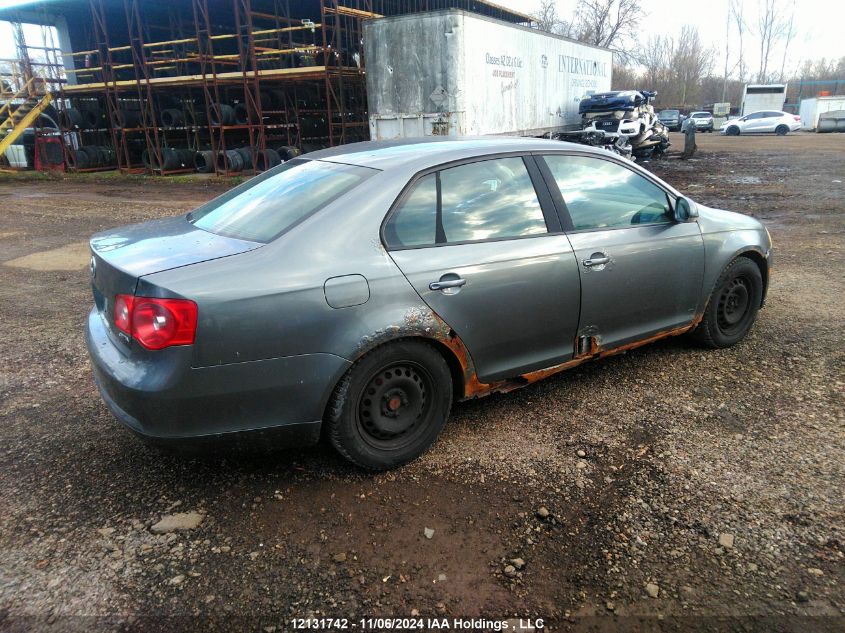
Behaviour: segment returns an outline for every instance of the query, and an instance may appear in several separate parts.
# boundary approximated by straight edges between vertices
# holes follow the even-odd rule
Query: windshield
[[[659,117],[664,118],[668,118],[675,117],[679,115],[679,111],[677,110],[664,110],[659,113]]]
[[[711,115],[707,112],[695,112],[691,114],[692,119],[693,118],[706,118],[710,116]]]
[[[360,184],[378,171],[364,167],[310,160],[293,159],[237,187],[200,207],[188,216],[189,221],[199,228],[210,232],[240,239],[267,243],[274,239],[300,221]]]

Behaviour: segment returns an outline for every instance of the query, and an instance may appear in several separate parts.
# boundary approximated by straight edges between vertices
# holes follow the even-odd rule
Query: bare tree
[[[747,75],[747,67],[745,63],[744,52],[744,34],[747,29],[747,25],[745,20],[742,0],[730,0],[729,10],[737,29],[739,42],[738,61],[737,65],[739,72],[739,77],[740,81],[744,81]]]
[[[639,0],[579,0],[576,11],[576,33],[579,40],[598,46],[609,48],[625,56],[628,54],[628,44],[643,15]]]
[[[541,0],[539,10],[534,13],[533,17],[538,29],[555,34],[567,36],[571,36],[572,26],[571,22],[560,18],[557,11],[557,4],[555,0]]]
[[[684,105],[698,97],[697,90],[700,85],[701,79],[712,71],[714,52],[711,48],[705,47],[700,38],[697,27],[685,25],[682,29],[675,48],[671,66],[675,72],[677,85],[680,89],[680,104]]]
[[[780,81],[783,82],[786,76],[786,65],[789,47],[791,42],[797,33],[794,22],[795,14],[795,2],[793,1],[789,16],[788,23],[786,23],[784,28],[785,32],[784,34],[785,40],[780,76]]]
[[[640,47],[637,52],[637,61],[645,70],[644,78],[651,88],[661,91],[672,78],[672,62],[674,55],[674,40],[668,35],[651,35],[646,41],[645,45]]]
[[[763,0],[757,24],[757,33],[760,39],[760,64],[757,79],[760,83],[768,81],[770,57],[778,41],[783,38],[786,30],[786,23],[779,0]]]

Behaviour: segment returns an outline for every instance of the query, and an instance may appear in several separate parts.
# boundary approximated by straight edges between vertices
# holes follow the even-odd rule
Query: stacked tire
[[[116,158],[116,154],[113,148],[106,146],[86,146],[76,149],[69,149],[68,154],[68,159],[71,169],[79,170],[115,167],[117,163]]]
[[[236,150],[220,150],[217,154],[217,169],[218,171],[230,173],[243,171],[244,167],[244,162],[241,154]]]
[[[145,167],[154,171],[160,171],[164,172],[191,169],[195,169],[195,154],[194,150],[173,148],[162,148],[160,152],[160,158],[146,149],[141,157]]]

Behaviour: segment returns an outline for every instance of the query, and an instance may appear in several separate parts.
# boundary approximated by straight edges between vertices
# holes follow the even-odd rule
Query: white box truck
[[[787,84],[774,84],[762,85],[746,84],[744,87],[741,110],[741,116],[760,111],[783,111],[786,98]]]
[[[577,110],[581,99],[594,93],[611,90],[612,51],[453,8],[433,12],[367,20],[364,25],[364,47],[367,70],[367,90],[371,139],[377,140],[434,135],[467,135],[500,134],[538,136],[548,132],[578,128],[581,118]]]

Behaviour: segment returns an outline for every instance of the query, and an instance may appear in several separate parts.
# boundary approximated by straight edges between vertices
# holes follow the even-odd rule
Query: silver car
[[[783,135],[800,130],[800,117],[781,111],[758,111],[739,118],[730,119],[721,125],[720,132],[725,135],[734,135],[760,133],[774,133],[778,135]]]
[[[714,128],[714,119],[711,113],[704,111],[697,111],[691,113],[689,117],[695,125],[697,131],[712,132]]]
[[[453,402],[517,388],[589,360],[620,353],[661,338],[689,333],[709,347],[729,347],[745,337],[764,301],[772,258],[769,232],[754,218],[697,204],[637,165],[606,151],[549,140],[478,138],[354,144],[311,153],[272,169],[186,215],[107,231],[92,238],[91,278],[95,303],[87,321],[87,340],[99,389],[114,415],[139,434],[163,440],[275,429],[297,443],[315,443],[323,432],[346,458],[368,469],[389,469],[423,454],[443,429]]]

